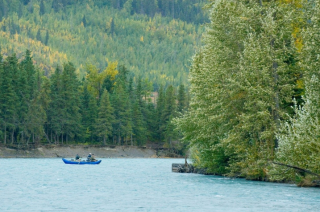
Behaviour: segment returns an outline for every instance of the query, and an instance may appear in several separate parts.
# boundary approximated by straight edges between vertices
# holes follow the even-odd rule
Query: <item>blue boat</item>
[[[101,163],[101,160],[94,161],[90,162],[89,161],[81,160],[77,161],[73,159],[72,160],[68,160],[64,158],[62,158],[62,159],[65,164],[69,164],[82,165],[88,164],[89,165],[96,165]]]

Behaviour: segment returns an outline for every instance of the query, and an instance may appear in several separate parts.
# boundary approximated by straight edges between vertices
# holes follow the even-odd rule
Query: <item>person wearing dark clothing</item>
[[[87,161],[90,162],[91,162],[92,156],[92,154],[90,152],[89,155],[87,157]]]
[[[80,158],[81,157],[77,154],[75,158],[75,160],[79,160]]]

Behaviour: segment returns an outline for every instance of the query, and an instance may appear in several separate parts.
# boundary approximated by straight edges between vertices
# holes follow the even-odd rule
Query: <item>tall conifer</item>
[[[106,145],[106,142],[109,136],[110,138],[112,134],[112,125],[114,121],[113,108],[111,105],[109,98],[109,95],[107,90],[104,90],[103,94],[102,95],[99,109],[98,116],[95,127],[98,135],[99,137],[103,138],[103,144]]]

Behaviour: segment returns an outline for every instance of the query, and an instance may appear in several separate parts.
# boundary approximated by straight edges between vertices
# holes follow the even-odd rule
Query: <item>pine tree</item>
[[[49,39],[49,34],[48,30],[46,30],[45,43],[43,44],[48,45]]]
[[[40,8],[39,15],[41,16],[45,14],[45,6],[43,0],[41,0],[40,4]]]
[[[112,37],[113,37],[113,36],[115,32],[115,25],[113,17],[111,20],[110,29],[110,33]]]
[[[176,116],[176,100],[173,86],[171,85],[166,89],[165,100],[165,107],[162,115],[162,119],[163,125],[160,127],[164,130],[164,134],[165,140],[172,148],[172,141],[176,136],[175,132],[174,131],[174,127],[172,123],[171,124],[172,119]]]
[[[5,17],[5,6],[3,0],[0,0],[0,21],[2,21],[2,18]]]
[[[44,125],[46,121],[46,114],[45,110],[41,104],[41,93],[38,93],[38,94],[30,103],[26,117],[26,122],[27,134],[30,138],[31,136],[34,143],[38,143],[44,135],[45,134],[44,129]],[[28,139],[27,144],[28,146],[28,143],[29,139]]]
[[[40,30],[39,28],[36,35],[36,39],[41,42],[42,42]]]
[[[133,106],[132,112],[133,128],[133,133],[136,140],[138,146],[142,146],[146,143],[147,135],[147,130],[145,126],[144,120],[139,103],[136,101]]]
[[[28,99],[32,99],[33,97],[35,86],[35,73],[36,73],[35,69],[31,55],[31,51],[27,50],[26,51],[25,57],[24,59],[21,63],[21,67],[24,71],[25,69],[26,77],[26,90],[25,92],[27,93]]]
[[[11,133],[11,141],[14,142],[14,132],[16,128],[18,121],[18,97],[15,91],[16,80],[15,77],[15,72],[18,68],[18,63],[15,53],[14,55],[7,57],[3,63],[2,80],[0,96],[1,107],[0,110],[2,114],[3,126],[4,138],[4,144],[6,144],[8,140],[8,131],[12,132]]]
[[[31,0],[22,0],[22,1],[24,5],[28,5],[30,1]]]
[[[156,108],[157,120],[157,129],[158,139],[159,141],[163,141],[164,139],[164,127],[163,127],[165,123],[163,120],[163,116],[165,107],[165,95],[163,86],[161,85],[158,92],[158,96]]]
[[[85,131],[85,139],[90,139],[91,143],[95,137],[95,127],[96,121],[98,114],[98,109],[97,102],[96,100],[88,90],[87,88],[87,84],[85,81],[84,86],[84,88],[82,94],[81,103],[80,114],[81,112],[83,130]]]
[[[51,78],[51,82],[50,99],[51,99],[47,113],[48,120],[50,132],[50,137],[55,139],[55,144],[59,144],[59,139],[62,133],[65,123],[65,119],[66,113],[64,104],[64,100],[62,94],[63,87],[62,86],[62,81],[61,70],[58,66],[55,71],[52,75]]]
[[[75,68],[72,63],[64,63],[64,67],[62,75],[62,89],[63,87],[62,93],[65,115],[63,116],[65,125],[63,131],[66,136],[66,143],[68,138],[72,138],[72,139],[76,136],[81,136],[80,128],[81,130],[81,121],[80,108],[79,81],[78,81]]]
[[[186,108],[186,95],[185,88],[183,84],[182,83],[179,87],[178,96],[177,98],[178,102],[177,111],[181,113],[183,113]]]
[[[60,7],[59,2],[58,0],[57,0],[56,1],[52,1],[52,7],[55,13],[56,11],[56,13],[59,12]]]
[[[23,15],[23,12],[22,3],[19,4],[18,12],[18,16],[19,20]],[[1,20],[1,10],[0,12],[0,22]]]
[[[87,26],[87,22],[85,16],[85,14],[82,19],[83,26],[86,27]]]
[[[113,131],[114,136],[116,136],[118,140],[118,144],[121,145],[123,140],[125,140],[129,137],[131,137],[132,129],[130,105],[130,103],[128,95],[123,87],[124,87],[123,82],[119,81],[117,83],[112,96],[112,105],[117,105],[114,109],[114,115],[115,119],[113,127],[114,133]]]
[[[158,131],[157,124],[157,112],[154,104],[153,103],[149,103],[146,105],[145,112],[145,122],[147,130],[147,136],[149,141],[155,142],[158,140],[157,135],[157,129]]]
[[[4,73],[3,64],[2,60],[1,47],[0,48],[0,89],[2,89],[2,84]],[[4,115],[2,111],[2,107],[0,104],[0,139],[3,140],[1,139],[4,133],[3,126],[2,126],[4,122],[3,119],[3,115]],[[2,102],[3,98],[2,100],[3,96],[2,98],[2,93],[0,93],[0,102]]]
[[[112,134],[112,125],[114,121],[113,111],[113,107],[112,107],[109,99],[109,95],[107,90],[104,90],[103,94],[102,95],[100,105],[98,114],[98,118],[96,122],[96,130],[98,135],[103,138],[103,144],[106,145],[106,141]]]

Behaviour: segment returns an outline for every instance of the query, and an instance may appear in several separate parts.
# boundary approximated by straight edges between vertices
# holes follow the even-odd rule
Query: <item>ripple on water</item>
[[[215,176],[210,176],[190,174],[171,173],[171,163],[183,163],[184,159],[104,159],[100,165],[90,166],[64,165],[61,159],[0,159],[1,174],[0,179],[0,192],[1,196],[0,211],[126,211],[261,211],[320,211],[320,190],[315,188],[300,188],[290,185],[248,181],[241,179],[232,179]]]

